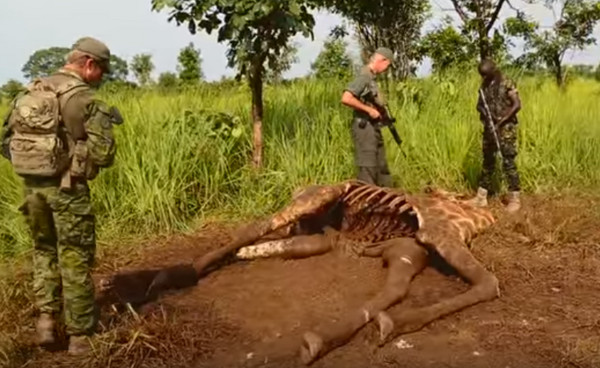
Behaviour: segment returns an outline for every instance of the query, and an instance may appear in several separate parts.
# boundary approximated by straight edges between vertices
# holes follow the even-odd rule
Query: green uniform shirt
[[[493,81],[486,86],[481,85],[481,88],[490,111],[494,118],[501,119],[508,109],[513,104],[509,94],[518,93],[518,92],[515,82],[508,78],[501,78],[503,79]],[[479,96],[477,104],[477,110],[481,112],[485,111],[481,96]]]
[[[371,104],[375,103],[381,106],[385,105],[375,80],[375,74],[370,70],[368,66],[364,66],[361,70],[357,77],[347,86],[345,90],[351,93],[362,102],[366,104]],[[355,116],[358,116],[368,118],[368,114],[361,112],[355,111]]]

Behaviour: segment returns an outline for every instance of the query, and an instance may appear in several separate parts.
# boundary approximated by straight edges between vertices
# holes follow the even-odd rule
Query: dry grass
[[[28,336],[31,329],[31,324],[29,323],[34,312],[32,300],[28,287],[29,283],[28,273],[24,271],[18,272],[19,267],[15,266],[7,266],[0,274],[0,367],[12,368],[13,367],[19,367],[26,362],[33,352],[33,349],[28,341]]]
[[[105,313],[105,321],[101,325],[100,332],[91,339],[92,351],[87,357],[72,357],[63,352],[46,352],[34,348],[24,341],[7,334],[0,335],[0,340],[5,348],[0,351],[0,366],[8,368],[17,367],[78,367],[101,368],[109,367],[148,368],[183,368],[193,366],[194,362],[208,358],[223,339],[230,339],[233,335],[233,328],[217,315],[211,304],[203,304],[193,311],[182,309],[175,309],[167,305],[156,306],[142,315],[132,309],[124,313]]]

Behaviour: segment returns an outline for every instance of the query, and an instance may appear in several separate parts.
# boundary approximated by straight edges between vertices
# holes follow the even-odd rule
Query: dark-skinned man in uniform
[[[512,213],[516,212],[521,208],[520,197],[520,179],[516,164],[517,148],[517,130],[518,120],[516,114],[521,110],[521,103],[515,83],[503,75],[494,62],[488,59],[484,59],[479,64],[478,71],[482,78],[479,97],[477,104],[477,110],[480,114],[480,118],[484,126],[482,141],[483,167],[479,182],[479,186],[476,197],[471,200],[472,204],[483,207],[487,205],[487,196],[490,189],[492,177],[496,167],[495,156],[500,145],[504,175],[508,183],[508,204],[506,208],[507,212]],[[491,113],[491,122],[488,118]]]

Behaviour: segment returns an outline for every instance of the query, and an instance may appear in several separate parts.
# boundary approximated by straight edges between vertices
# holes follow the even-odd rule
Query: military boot
[[[88,353],[91,349],[88,339],[90,337],[83,335],[79,336],[70,336],[69,341],[68,353],[71,355],[84,355]]]
[[[41,313],[38,320],[36,325],[37,343],[41,346],[48,346],[53,344],[56,342],[54,333],[55,325],[55,321],[52,315],[48,313]]]
[[[512,213],[516,212],[520,209],[521,205],[520,200],[520,193],[517,191],[512,191],[514,192],[509,192],[509,198],[508,203],[506,209],[507,212]]]
[[[476,197],[466,202],[476,207],[486,207],[488,204],[487,198],[488,192],[486,189],[479,187],[477,193]]]

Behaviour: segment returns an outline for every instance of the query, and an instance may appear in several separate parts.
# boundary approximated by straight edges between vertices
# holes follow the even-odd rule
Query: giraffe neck
[[[420,224],[420,228],[439,228],[458,233],[462,241],[467,244],[480,233],[495,222],[493,215],[487,210],[474,207],[463,201],[453,199],[428,196],[415,196],[410,198],[410,200],[419,216]]]

